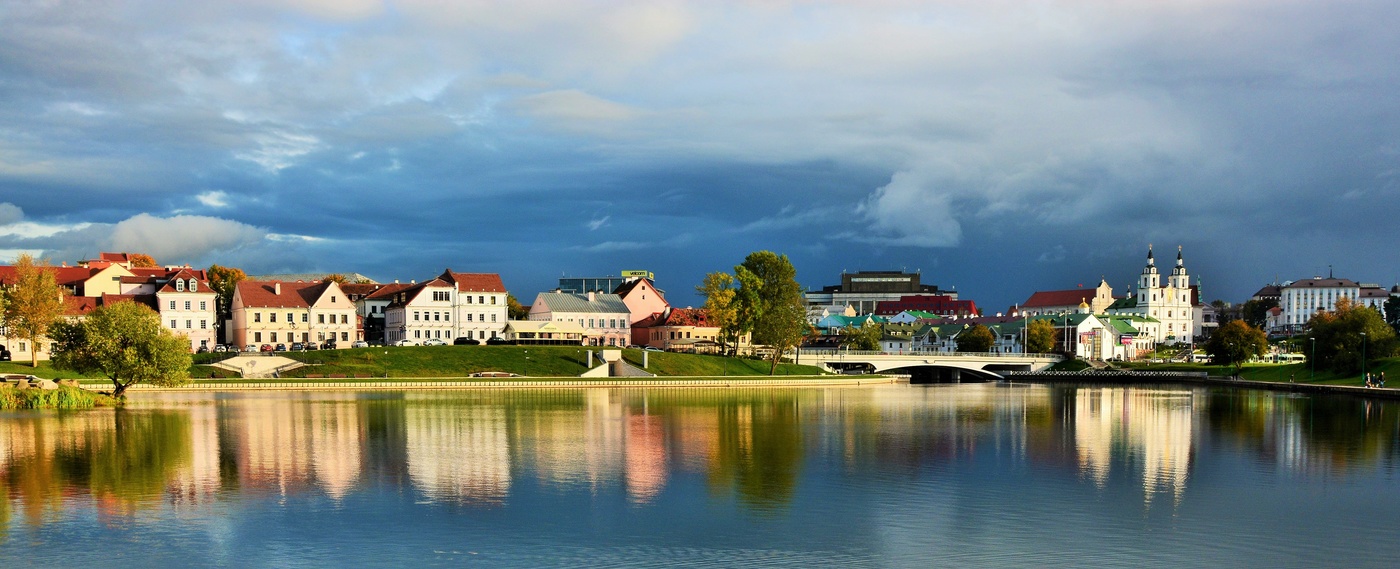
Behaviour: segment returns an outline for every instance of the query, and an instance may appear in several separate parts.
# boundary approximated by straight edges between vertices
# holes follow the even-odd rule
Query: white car
[[[396,346],[416,346],[419,344],[413,340],[407,339],[399,340],[392,345]]]
[[[446,342],[440,339],[430,338],[432,339],[427,339],[421,344],[424,346],[443,346],[447,345]]]
[[[365,341],[359,340],[352,343],[351,348],[366,348],[369,344]]]

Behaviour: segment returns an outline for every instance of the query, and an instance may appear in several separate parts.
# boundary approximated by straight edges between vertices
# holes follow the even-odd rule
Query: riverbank
[[[1107,371],[1053,372],[1030,372],[1014,373],[1007,376],[1008,381],[1046,382],[1121,383],[1127,385],[1147,385],[1167,383],[1186,383],[1314,394],[1346,395],[1373,398],[1400,399],[1400,388],[1369,388],[1365,386],[1242,379],[1229,376],[1214,376],[1198,371],[1150,371],[1112,370]]]
[[[441,390],[567,388],[722,388],[749,387],[847,387],[905,383],[907,379],[896,376],[764,376],[760,377],[677,377],[636,379],[622,378],[581,379],[575,378],[520,378],[498,379],[464,378],[318,379],[265,379],[197,380],[188,385],[177,387],[163,387],[138,384],[127,391],[128,395],[140,393],[194,391],[300,390],[407,390],[432,389]]]

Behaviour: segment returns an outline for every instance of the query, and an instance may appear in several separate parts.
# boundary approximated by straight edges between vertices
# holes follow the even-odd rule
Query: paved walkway
[[[670,377],[662,379],[560,379],[532,378],[499,380],[466,378],[416,378],[367,380],[363,379],[304,380],[295,379],[250,381],[240,379],[218,380],[199,380],[190,385],[172,388],[137,384],[127,392],[230,391],[257,390],[396,390],[419,389],[492,389],[545,388],[717,388],[740,387],[830,387],[861,386],[902,383],[908,380],[896,377],[812,377],[754,376],[726,378],[696,378]]]

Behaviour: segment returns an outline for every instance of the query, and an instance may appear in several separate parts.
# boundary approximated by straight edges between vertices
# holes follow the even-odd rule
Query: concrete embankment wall
[[[1103,372],[1013,372],[1005,376],[1010,381],[1108,383],[1137,384],[1186,383],[1313,394],[1346,395],[1377,398],[1400,399],[1400,389],[1283,382],[1270,382],[1237,380],[1230,377],[1212,377],[1203,372],[1140,372],[1107,371]]]
[[[895,377],[872,377],[838,378],[815,377],[803,378],[758,377],[754,378],[725,378],[609,379],[536,379],[484,380],[450,379],[356,380],[311,381],[294,379],[251,382],[240,380],[201,381],[189,386],[170,388],[142,385],[135,386],[128,392],[191,391],[294,390],[396,390],[419,389],[584,388],[715,388],[744,387],[829,387],[862,386],[901,383],[908,380]]]

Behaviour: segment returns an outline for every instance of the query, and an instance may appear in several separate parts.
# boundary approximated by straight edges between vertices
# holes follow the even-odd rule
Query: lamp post
[[[1308,363],[1312,365],[1312,369],[1308,370],[1308,383],[1312,383],[1314,377],[1317,373],[1317,338],[1313,338],[1313,336],[1308,336],[1308,342],[1312,344],[1312,356],[1308,356]]]
[[[1228,343],[1229,349],[1229,365],[1234,366],[1235,364],[1234,359],[1235,361],[1235,343],[1231,342]],[[1239,368],[1237,367],[1234,375],[1237,380],[1239,373]]]

